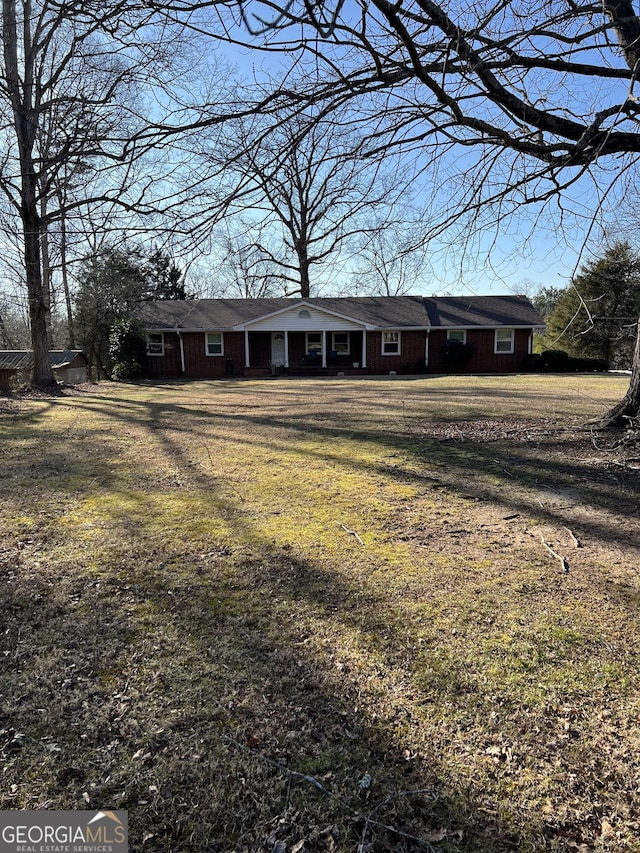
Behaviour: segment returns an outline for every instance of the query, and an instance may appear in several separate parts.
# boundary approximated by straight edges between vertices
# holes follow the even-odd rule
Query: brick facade
[[[429,342],[429,355],[428,372],[433,374],[466,373],[506,373],[520,370],[529,351],[531,332],[527,329],[515,329],[514,350],[513,354],[495,353],[495,329],[468,330],[466,336],[466,345],[475,349],[466,361],[452,361],[447,358],[447,330],[438,329],[430,331]]]
[[[143,303],[139,318],[149,332],[149,375],[159,378],[215,378],[278,373],[303,374],[395,374],[504,373],[522,370],[531,345],[532,330],[541,327],[543,320],[525,297],[498,296],[462,297],[359,297],[169,300]],[[513,348],[513,352],[496,352],[496,335],[502,332],[500,343]],[[218,348],[222,337],[222,352],[213,354],[207,352],[207,333],[217,337],[209,339],[211,349]],[[154,355],[153,348],[158,349],[162,339],[163,351]]]
[[[454,361],[447,357],[447,331],[439,329],[429,331],[428,348],[428,364],[425,365],[427,330],[400,331],[400,353],[385,355],[382,351],[382,332],[368,332],[366,336],[367,373],[383,375],[392,372],[399,374],[498,373],[514,372],[521,369],[529,350],[531,332],[526,329],[515,329],[513,354],[495,353],[495,331],[491,329],[467,330],[466,344],[474,350],[467,359]],[[207,355],[205,345],[206,335],[201,332],[182,332],[185,367],[184,375],[193,378],[217,378],[243,375],[245,367],[245,337],[243,332],[225,332],[223,336],[224,350],[223,355]],[[148,356],[149,374],[155,378],[174,378],[182,376],[180,338],[176,333],[164,332],[164,356]],[[362,366],[362,332],[350,332],[350,351],[348,355],[327,353],[327,369],[332,371],[349,370],[355,362]],[[271,333],[249,333],[250,364],[252,368],[269,370],[271,355]],[[306,352],[304,333],[291,332],[288,337],[290,369],[309,368],[313,365]]]

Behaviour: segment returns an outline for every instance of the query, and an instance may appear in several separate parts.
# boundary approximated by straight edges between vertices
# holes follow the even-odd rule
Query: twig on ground
[[[434,795],[433,790],[422,790],[403,791],[386,798],[375,806],[369,814],[364,816],[364,825],[358,849],[359,853],[365,853],[369,848],[366,842],[369,827],[378,827],[398,836],[422,845],[431,853],[435,853],[435,850],[428,839],[413,835],[395,827],[374,819],[374,815],[386,806],[401,798],[426,794]],[[298,779],[312,784],[317,790],[339,802],[345,809],[349,809],[348,805],[341,797],[337,796],[324,787],[318,780],[309,775],[294,771],[250,748],[229,736],[223,735],[221,739],[225,742],[234,745],[242,751],[254,757],[284,773],[289,780]]]
[[[427,794],[434,796],[433,790],[419,789],[421,790],[404,791],[390,796],[379,802],[364,818],[365,821],[358,847],[358,853],[366,853],[369,847],[366,842],[368,830],[370,826],[375,826],[420,844],[432,853],[436,853],[433,847],[427,839],[412,835],[405,832],[390,825],[385,824],[373,818],[376,813],[397,800],[409,796],[413,796]]]
[[[540,538],[543,545],[552,556],[558,560],[561,564],[564,571],[567,572],[569,571],[569,564],[566,558],[559,554],[551,548],[545,540],[543,535],[540,533]]]
[[[328,796],[332,796],[330,792],[316,779],[312,776],[291,770],[279,763],[248,747],[231,737],[223,735],[221,740],[234,745],[245,752],[276,768],[283,773],[290,779],[299,779],[307,782],[311,784],[318,790]]]
[[[358,848],[358,853],[365,853],[369,848],[365,841],[367,828],[370,826],[381,828],[400,837],[410,840],[421,845],[433,853],[436,853],[435,849],[427,839],[412,835],[391,825],[385,824],[376,820],[367,817],[365,820],[365,826]]]
[[[343,524],[339,523],[339,525],[343,530],[351,535],[353,535],[356,539],[361,545],[365,545],[363,541],[360,537],[357,532],[349,529],[345,526]]]
[[[203,440],[196,442],[201,445],[206,451],[211,468],[213,471],[217,470],[210,450],[208,446]],[[245,499],[244,496],[239,489],[234,486],[234,485],[227,480],[225,482],[228,487],[237,494],[242,503]],[[219,481],[221,480],[214,473],[214,478]]]
[[[568,533],[576,549],[581,547],[581,543],[574,534],[568,527],[564,527],[563,529]]]

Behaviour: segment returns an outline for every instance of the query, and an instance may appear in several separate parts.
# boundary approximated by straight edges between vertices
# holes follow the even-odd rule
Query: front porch
[[[283,365],[272,365],[264,367],[245,367],[241,373],[245,378],[288,377],[295,377],[348,376],[352,377],[370,375],[370,369],[361,367],[357,368],[349,367],[342,368],[332,367],[302,366],[296,367],[286,367]]]
[[[336,331],[255,331],[245,330],[245,356],[244,376],[277,374],[298,375],[336,375],[341,372],[348,375],[367,373],[366,332],[362,330]]]

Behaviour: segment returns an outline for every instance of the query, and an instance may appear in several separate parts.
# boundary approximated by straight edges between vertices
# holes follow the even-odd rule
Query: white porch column
[[[182,374],[186,374],[185,357],[184,344],[182,336],[180,331],[176,329],[177,335],[179,339],[180,350],[181,370]]]
[[[327,347],[326,349],[327,337],[326,330],[323,329],[322,334],[322,367],[325,368],[327,367]]]
[[[367,367],[367,334],[366,329],[363,329],[362,338],[362,367],[365,368]]]
[[[428,367],[429,363],[429,337],[430,331],[428,328],[426,331],[425,354],[425,366]]]
[[[245,329],[245,367],[250,367],[249,341],[249,333],[247,329]]]
[[[284,367],[287,368],[289,367],[289,349],[288,332],[285,328],[284,333]]]

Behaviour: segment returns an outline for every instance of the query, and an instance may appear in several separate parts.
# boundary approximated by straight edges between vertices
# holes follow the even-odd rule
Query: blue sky
[[[461,245],[469,236],[463,232],[456,236],[454,229],[444,240],[431,241],[429,245],[429,266],[416,284],[414,292],[427,295],[463,293],[492,294],[524,290],[531,295],[541,287],[563,287],[568,285],[577,267],[605,248],[602,223],[593,226],[592,217],[598,206],[598,182],[601,189],[607,186],[613,175],[602,170],[597,177],[586,175],[564,194],[561,206],[554,200],[544,209],[535,206],[523,207],[499,222],[488,217],[486,226],[473,237],[463,253]],[[220,54],[237,67],[241,77],[260,79],[277,68],[280,57],[247,48],[229,46],[220,48]],[[463,171],[464,149],[457,149],[451,169]],[[617,202],[613,196],[606,203],[614,209]],[[423,192],[426,200],[429,192],[426,177]],[[603,221],[608,220],[607,211],[603,208]],[[433,203],[432,199],[424,204],[426,210]]]

